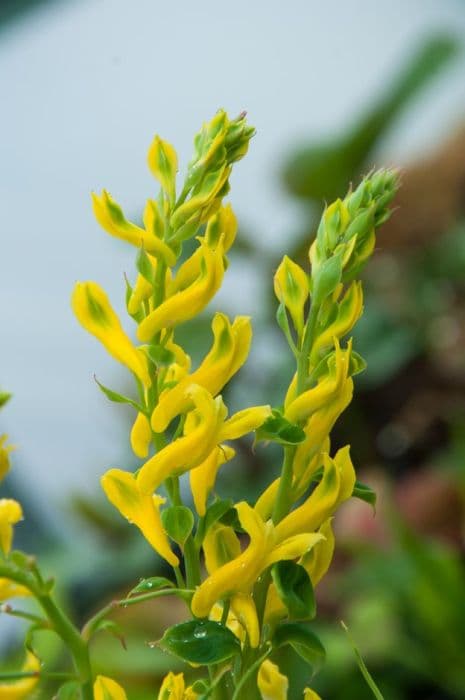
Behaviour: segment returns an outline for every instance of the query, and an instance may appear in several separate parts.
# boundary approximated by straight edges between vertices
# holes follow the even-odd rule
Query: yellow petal
[[[76,283],[72,298],[72,306],[77,319],[85,329],[99,340],[113,357],[131,370],[145,386],[150,386],[150,377],[148,371],[146,359],[142,352],[138,351],[124,331],[118,317],[114,311],[104,290],[94,282]]]
[[[289,514],[276,526],[275,533],[278,541],[282,541],[293,535],[305,532],[311,532],[317,529],[334,511],[337,506],[341,482],[340,470],[334,461],[328,455],[324,455],[324,471],[322,480],[304,503]]]
[[[274,626],[279,621],[287,617],[288,617],[288,610],[286,606],[283,602],[278,593],[274,583],[273,583],[268,587],[264,616],[264,623]]]
[[[154,200],[149,199],[146,203],[143,216],[143,220],[146,231],[154,235],[159,238],[163,238],[165,231],[165,226],[161,215],[159,209],[158,203]]]
[[[5,556],[8,555],[11,550],[13,535],[13,526],[21,520],[22,520],[23,516],[21,505],[15,500],[11,499],[0,499],[0,548]]]
[[[323,534],[312,532],[294,535],[284,540],[275,546],[265,559],[264,567],[266,567],[276,562],[287,560],[293,560],[301,556],[310,550],[323,539]]]
[[[363,310],[363,295],[361,282],[352,282],[341,301],[338,304],[338,310],[336,319],[331,323],[320,333],[316,339],[312,349],[312,362],[316,363],[320,357],[324,354],[324,350],[332,345],[335,337],[339,339],[349,333],[361,315]]]
[[[237,220],[230,204],[220,207],[219,211],[208,221],[205,233],[205,238],[212,248],[223,235],[223,244],[225,253],[230,249],[234,242],[237,231]]]
[[[92,195],[94,214],[98,222],[108,233],[129,243],[139,248],[143,247],[145,251],[165,260],[169,266],[173,266],[176,262],[176,257],[170,247],[151,232],[145,230],[126,220],[121,208],[105,189],[100,196],[94,193]]]
[[[212,348],[196,371],[189,375],[176,386],[163,392],[151,418],[151,423],[155,432],[162,432],[175,416],[185,412],[191,408],[191,403],[186,390],[189,384],[197,384],[204,387],[212,396],[216,396],[246,360],[249,351],[252,333],[249,317],[237,317],[232,325],[226,315],[218,313],[213,317],[212,328],[214,339]]]
[[[138,328],[137,335],[142,342],[150,342],[155,334],[164,328],[169,328],[188,320],[199,314],[207,305],[220,287],[224,275],[223,247],[220,242],[214,251],[206,245],[202,245],[202,256],[200,273],[196,280],[188,287],[165,300],[142,321]]]
[[[248,408],[238,412],[225,422],[220,434],[220,440],[229,440],[236,439],[260,427],[271,414],[271,406],[258,406]]]
[[[313,690],[309,688],[304,688],[304,693],[303,700],[321,700],[321,697]]]
[[[16,583],[5,578],[0,578],[0,602],[2,602],[12,598],[19,597],[26,597],[31,595],[30,591],[25,587]]]
[[[197,466],[203,462],[219,442],[219,433],[224,417],[224,406],[219,398],[215,400],[206,390],[194,384],[189,390],[196,409],[188,414],[184,427],[184,436],[177,439],[157,453],[142,466],[137,477],[140,488],[144,491],[152,493],[167,477],[181,474]]]
[[[230,561],[240,556],[241,552],[240,543],[238,538],[232,527],[224,525],[220,523],[214,523],[208,530],[205,536],[202,547],[205,559],[205,565],[208,573],[211,574],[218,569]]]
[[[287,256],[284,256],[274,276],[274,288],[277,299],[286,306],[290,313],[296,330],[299,336],[302,334],[303,328],[304,307],[309,295],[309,286],[308,277],[302,268]]]
[[[157,134],[154,139],[150,147],[148,154],[148,165],[153,175],[157,179],[168,196],[172,203],[175,199],[175,183],[177,168],[177,157],[176,152],[173,146],[167,142],[162,140]]]
[[[137,277],[136,283],[127,304],[128,313],[132,315],[137,314],[140,309],[143,302],[151,297],[153,293],[153,287],[148,280],[140,274]]]
[[[0,683],[0,700],[21,700],[30,698],[33,691],[39,680],[40,668],[40,661],[35,655],[28,651],[26,654],[25,662],[21,670],[26,673],[30,672],[37,673],[37,677],[32,677],[26,678],[9,683]]]
[[[243,553],[231,561],[214,571],[197,589],[192,599],[191,608],[194,615],[200,617],[206,617],[210,611],[214,603],[236,593],[249,593],[263,568],[263,562],[269,548],[270,530],[257,513],[246,502],[240,502],[235,506],[242,526],[250,537],[250,543]]]
[[[259,647],[260,637],[260,631],[256,607],[252,596],[241,593],[236,593],[231,599],[231,608],[235,616],[247,633],[250,647],[255,648]]]
[[[257,681],[262,700],[287,700],[288,688],[288,680],[286,676],[280,673],[279,667],[268,659],[261,664],[258,674]]]
[[[127,700],[126,693],[120,685],[112,679],[104,676],[98,675],[94,683],[94,700]]]
[[[196,510],[200,516],[204,516],[206,511],[206,506],[208,497],[215,484],[217,472],[222,465],[233,458],[235,454],[235,450],[226,445],[222,446],[221,445],[216,447],[204,461],[197,467],[191,470],[189,475],[190,479],[190,485]]]
[[[136,525],[153,548],[169,563],[176,567],[179,563],[178,557],[171,550],[168,539],[162,525],[159,509],[160,505],[160,499],[140,490],[137,480],[133,474],[119,469],[112,469],[105,473],[101,480],[102,487],[108,499],[130,523]]]
[[[149,420],[143,413],[138,412],[137,416],[132,428],[130,435],[130,440],[132,448],[135,454],[142,459],[147,457],[149,451],[149,447],[152,439],[152,432]]]
[[[314,588],[326,573],[331,563],[334,551],[335,543],[334,533],[331,526],[332,518],[328,518],[321,526],[319,531],[324,537],[309,553],[305,555],[299,563],[305,568],[311,580]]]
[[[271,483],[259,497],[255,505],[255,509],[260,515],[264,521],[268,520],[270,518],[274,508],[276,498],[279,490],[280,479],[279,477]]]
[[[13,446],[8,446],[5,444],[7,439],[7,435],[1,435],[0,438],[0,482],[5,477],[9,470],[10,466],[9,453],[13,450]]]
[[[185,685],[183,673],[175,674],[171,671],[164,679],[158,695],[158,700],[184,700],[185,696]]]

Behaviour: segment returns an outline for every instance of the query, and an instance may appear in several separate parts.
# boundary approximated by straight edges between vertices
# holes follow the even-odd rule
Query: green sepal
[[[141,309],[135,313],[129,313],[129,303],[133,292],[133,288],[125,274],[124,276],[126,288],[125,297],[126,308],[128,313],[137,323],[141,322],[144,316],[143,310]]]
[[[289,324],[286,308],[283,302],[281,302],[278,307],[276,314],[276,319],[279,326],[283,332],[285,336],[291,350],[297,358],[298,353],[297,348],[293,339]]]
[[[139,273],[152,285],[154,281],[154,270],[149,258],[149,257],[145,251],[144,248],[140,248],[137,255],[136,260],[136,267]]]
[[[278,409],[273,409],[271,414],[259,428],[255,431],[255,443],[262,441],[271,441],[286,446],[299,444],[306,439],[305,433],[301,427],[288,421]]]
[[[328,297],[334,292],[341,280],[342,272],[342,255],[338,254],[331,257],[327,260],[315,271],[312,292],[312,303],[318,306]]]
[[[142,348],[146,353],[152,362],[159,366],[167,366],[173,364],[176,360],[174,353],[166,348],[165,348],[160,345],[147,345]]]
[[[310,578],[306,570],[300,565],[292,561],[282,561],[275,564],[272,568],[272,576],[278,595],[287,608],[289,613],[289,619],[294,620],[310,620],[314,618],[316,613],[316,606],[313,588]]]
[[[375,491],[368,486],[357,480],[355,483],[354,488],[352,493],[352,497],[356,497],[372,506],[373,510],[377,509],[376,508],[377,495]]]
[[[129,404],[139,412],[144,413],[144,410],[137,402],[114,391],[105,386],[97,380],[97,379],[94,375],[94,379],[100,389],[110,401],[117,403]]]
[[[207,665],[223,662],[240,652],[240,643],[238,638],[226,627],[217,622],[209,620],[201,620],[197,619],[175,625],[167,629],[159,643],[162,648],[189,663]]]
[[[92,636],[98,632],[107,632],[119,640],[123,649],[126,649],[126,643],[123,632],[121,626],[112,620],[104,619],[98,621],[96,625],[92,625],[90,632]]]
[[[158,576],[143,579],[129,592],[128,596],[131,596],[143,593],[156,591],[157,590],[169,588],[173,588],[175,584],[167,578]]]
[[[56,700],[80,700],[81,696],[81,686],[79,681],[66,681],[58,690],[56,696]]]
[[[321,668],[325,660],[326,654],[325,650],[321,642],[318,638],[309,628],[305,623],[283,623],[277,626],[272,639],[272,643],[274,647],[280,647],[286,645],[290,645],[296,653],[304,659],[311,668],[313,675]]]
[[[170,538],[182,547],[185,543],[192,531],[194,526],[194,516],[190,509],[185,506],[170,506],[161,512],[161,516],[163,527]]]
[[[219,520],[229,511],[233,508],[233,499],[218,499],[208,507],[204,516],[200,520],[195,537],[195,544],[199,547],[202,543],[206,534],[212,525]]]

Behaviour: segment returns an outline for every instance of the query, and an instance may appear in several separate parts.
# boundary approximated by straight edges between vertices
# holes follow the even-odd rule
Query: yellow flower
[[[258,674],[257,681],[262,700],[286,700],[288,692],[288,680],[286,676],[280,673],[279,667],[268,659],[261,664]]]
[[[145,386],[150,386],[150,377],[148,372],[147,361],[143,353],[136,348],[124,331],[118,317],[114,311],[104,290],[94,282],[76,283],[72,298],[72,306],[77,319],[85,329],[99,340],[113,357],[131,370]]]
[[[175,674],[170,672],[164,679],[158,695],[158,700],[195,700],[198,698],[198,694],[194,692],[190,686],[186,688],[183,673]]]
[[[165,501],[161,497],[141,490],[139,483],[134,474],[118,469],[112,469],[105,473],[101,480],[102,487],[108,499],[130,523],[136,525],[153,548],[167,561],[175,567],[179,564],[178,558],[172,551],[167,537],[162,525],[160,514],[160,505]]]
[[[313,549],[304,555],[299,563],[304,567],[309,575],[314,588],[324,576],[329,568],[333,556],[335,545],[335,539],[331,524],[332,518],[329,518],[320,526],[319,531],[325,538],[317,543]]]
[[[7,435],[0,435],[0,481],[5,477],[9,470],[10,466],[9,454],[14,448],[13,446],[9,446],[5,444],[7,439]]]
[[[11,499],[0,499],[0,548],[5,556],[7,556],[11,550],[13,535],[13,526],[21,520],[22,520],[23,516],[21,505],[15,500]]]
[[[38,675],[26,678],[9,683],[0,683],[0,700],[21,700],[30,698],[33,691],[39,680],[40,668],[40,661],[35,655],[28,651],[26,654],[25,662],[21,670],[26,673],[34,673]]]
[[[323,476],[319,484],[303,504],[294,510],[276,525],[276,536],[282,539],[291,537],[302,531],[313,531],[320,527],[327,518],[332,515],[339,504],[351,496],[355,482],[355,472],[349,454],[349,446],[339,450],[333,460],[326,453],[323,457],[324,465]]]
[[[245,502],[241,502],[235,505],[241,525],[250,537],[250,543],[244,551],[233,559],[216,569],[197,589],[192,599],[191,606],[193,614],[199,617],[206,617],[211,609],[215,602],[239,593],[249,595],[261,572],[275,562],[288,559],[296,559],[312,548],[322,537],[320,533],[303,532],[291,537],[280,537],[271,520],[265,523],[257,512]]]
[[[216,313],[211,324],[214,337],[212,348],[196,371],[188,375],[174,387],[163,392],[151,418],[151,423],[155,432],[162,432],[175,416],[185,412],[191,408],[190,400],[185,389],[191,384],[197,384],[205,388],[212,396],[216,396],[238,370],[246,360],[250,346],[252,333],[249,317],[237,317],[232,324],[224,313]]]
[[[130,437],[131,446],[135,454],[139,457],[143,459],[148,456],[149,448],[152,437],[152,432],[149,420],[143,413],[138,412],[136,419],[131,430]]]
[[[206,506],[208,497],[215,484],[216,476],[219,469],[222,465],[233,458],[235,454],[235,450],[227,445],[220,445],[215,447],[208,457],[198,466],[190,470],[190,485],[196,510],[200,516],[204,516],[206,511]]]
[[[0,578],[0,602],[1,602],[17,597],[26,597],[31,595],[30,591],[25,587],[16,583],[5,578]]]
[[[98,222],[108,233],[129,243],[139,248],[143,247],[145,251],[163,259],[170,267],[176,263],[176,257],[171,248],[151,231],[145,230],[126,220],[121,208],[105,189],[100,196],[94,193],[92,194],[93,206],[93,211]]]
[[[121,686],[115,681],[108,677],[98,675],[94,683],[94,700],[127,700],[127,695]]]
[[[151,171],[154,176],[160,183],[172,203],[174,203],[175,197],[175,183],[177,168],[178,168],[176,151],[172,145],[162,139],[157,135],[154,139],[150,147],[148,154],[148,164]]]
[[[223,245],[221,240],[213,251],[206,243],[201,242],[202,256],[199,275],[189,286],[166,299],[156,308],[140,323],[137,333],[140,342],[150,342],[156,333],[165,328],[170,328],[192,318],[200,313],[214,296],[221,284],[224,272],[223,251]]]
[[[309,295],[309,286],[308,277],[302,268],[287,256],[284,256],[274,276],[274,289],[278,300],[284,304],[290,312],[296,330],[300,338],[303,330],[303,323],[304,307]]]
[[[303,700],[321,700],[321,697],[313,690],[309,688],[305,688],[304,691],[304,696]]]
[[[353,327],[362,314],[363,308],[363,295],[361,282],[353,282],[349,287],[341,300],[337,302],[337,313],[336,317],[317,337],[312,348],[312,356],[311,361],[316,364],[320,357],[324,354],[324,350],[332,345],[335,337],[339,339],[345,336]]]

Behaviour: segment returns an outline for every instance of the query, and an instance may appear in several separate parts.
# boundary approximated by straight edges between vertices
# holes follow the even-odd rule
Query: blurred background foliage
[[[327,700],[357,700],[370,696],[338,620],[345,620],[386,700],[458,700],[465,697],[465,566],[464,555],[465,461],[465,130],[464,126],[448,137],[428,158],[409,164],[403,172],[397,212],[383,228],[375,256],[365,274],[365,313],[355,332],[355,347],[368,361],[368,371],[358,378],[355,399],[336,428],[333,448],[350,441],[361,479],[378,490],[376,516],[362,501],[346,505],[336,524],[338,548],[332,572],[319,592],[319,630],[328,652],[327,664],[315,680],[315,686]],[[428,38],[353,124],[321,143],[309,137],[282,162],[282,187],[301,207],[301,231],[293,237],[292,258],[304,260],[324,203],[344,194],[352,182],[375,165],[376,148],[398,119],[425,90],[433,89],[462,49],[453,38],[442,35]],[[21,499],[28,514],[26,525],[18,531],[17,547],[36,552],[60,582],[61,593],[81,621],[112,598],[122,596],[138,577],[166,573],[150,548],[132,531],[100,496],[73,495],[67,512],[88,536],[68,547],[58,540],[15,483],[15,496]],[[184,616],[181,601],[165,599],[120,611],[113,616],[118,626],[100,634],[93,644],[97,670],[116,677],[129,689],[131,700],[144,700],[168,668],[176,671],[176,661],[146,643],[161,636],[163,628]],[[233,404],[255,393],[279,404],[293,368],[274,322],[275,305],[270,281],[278,260],[254,245],[262,231],[241,235],[231,265],[250,258],[266,272],[268,300],[261,317],[254,319],[255,335],[265,334],[272,349],[263,360],[258,386],[250,387],[254,369],[243,370],[227,398]],[[253,452],[249,443],[243,443],[233,471],[225,469],[220,482],[221,493],[239,497],[259,491],[267,483],[274,456],[268,448]],[[210,339],[208,317],[185,328],[184,340],[194,358],[201,356]],[[52,635],[34,634],[34,644],[46,661],[59,665],[61,652]],[[2,643],[3,665],[12,668],[19,659],[20,622]],[[308,680],[304,666],[289,655],[294,697]],[[14,3],[5,3],[0,19],[7,20]],[[42,689],[41,699],[50,700],[53,686]]]

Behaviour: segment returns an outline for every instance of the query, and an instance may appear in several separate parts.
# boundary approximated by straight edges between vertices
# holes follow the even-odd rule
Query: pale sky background
[[[127,452],[124,409],[111,406],[95,387],[93,373],[115,389],[126,386],[125,374],[79,326],[70,312],[69,297],[75,280],[96,279],[107,289],[116,308],[123,309],[123,270],[132,271],[132,251],[102,232],[92,218],[89,191],[107,187],[128,213],[136,214],[156,188],[145,164],[146,150],[156,132],[175,144],[184,162],[190,156],[192,134],[221,106],[234,115],[245,108],[258,132],[248,156],[236,169],[230,198],[241,221],[264,247],[271,240],[274,250],[286,252],[286,234],[298,227],[300,207],[283,192],[278,175],[285,153],[304,138],[318,138],[345,126],[394,73],[418,41],[433,29],[445,28],[465,36],[465,4],[459,0],[324,1],[304,0],[220,3],[212,0],[161,2],[154,0],[69,0],[42,6],[13,23],[0,34],[1,116],[0,140],[2,228],[0,381],[3,389],[14,392],[14,401],[1,413],[2,428],[19,447],[14,460],[16,483],[25,485],[50,516],[67,491],[77,488],[96,492],[100,475],[111,466],[121,466]],[[405,115],[379,154],[379,163],[402,164],[421,151],[432,149],[464,117],[465,89],[463,57]],[[258,293],[250,265],[229,271],[230,279],[221,300],[228,311],[254,312]]]

